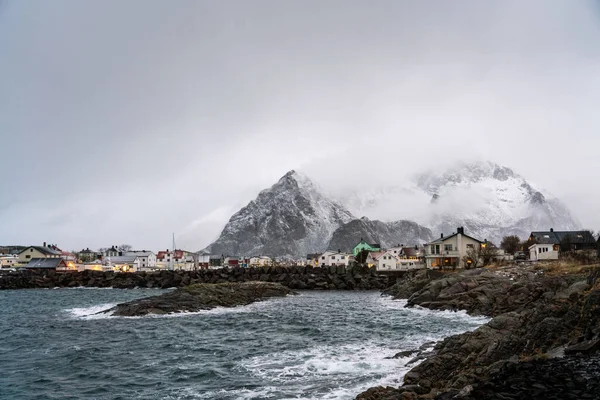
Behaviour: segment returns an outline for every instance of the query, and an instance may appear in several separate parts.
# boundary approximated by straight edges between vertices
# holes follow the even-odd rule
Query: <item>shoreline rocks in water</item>
[[[200,311],[207,310],[217,307],[232,307],[246,305],[272,297],[283,297],[287,295],[296,293],[290,289],[277,283],[257,282],[244,282],[240,283],[198,284],[188,286],[160,295],[136,300],[118,305],[101,313],[110,313],[115,316],[123,316],[128,317],[152,314],[163,314]]]
[[[408,299],[407,306],[419,306],[437,310],[465,310],[472,315],[486,315],[494,318],[474,331],[450,337],[437,344],[432,354],[404,376],[404,386],[399,388],[379,387],[370,389],[356,397],[363,400],[400,399],[522,399],[527,398],[562,399],[595,398],[599,382],[598,369],[590,367],[600,358],[597,351],[600,347],[600,268],[592,268],[582,271],[576,267],[569,273],[555,273],[534,267],[514,267],[510,268],[480,269],[451,274],[423,285],[423,276],[407,280],[388,290],[389,294],[402,296],[415,289]],[[552,371],[560,371],[559,377]],[[577,377],[576,381],[568,377]]]

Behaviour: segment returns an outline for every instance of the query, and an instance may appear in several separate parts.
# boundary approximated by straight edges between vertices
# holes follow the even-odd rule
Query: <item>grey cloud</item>
[[[599,170],[595,150],[600,145],[599,120],[595,107],[600,97],[600,30],[597,1],[380,1],[368,3],[360,1],[177,1],[40,1],[4,1],[0,14],[0,120],[3,188],[0,197],[0,243],[52,241],[68,247],[100,247],[120,240],[141,247],[165,247],[172,232],[178,232],[183,245],[200,249],[217,235],[226,213],[242,205],[291,168],[301,168],[330,190],[339,191],[367,178],[375,184],[462,158],[492,159],[509,166],[566,200],[589,227],[600,227],[599,207],[585,198],[598,195],[598,188],[589,186],[589,173]],[[378,157],[380,151],[398,151],[398,159]],[[577,168],[565,168],[564,163],[576,160]]]

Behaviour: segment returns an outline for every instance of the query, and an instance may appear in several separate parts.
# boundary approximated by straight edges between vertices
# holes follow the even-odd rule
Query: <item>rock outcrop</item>
[[[408,306],[418,306],[441,310],[467,310],[470,314],[493,316],[492,320],[474,331],[450,337],[436,345],[433,354],[406,374],[403,388],[374,388],[358,396],[362,400],[423,398],[506,399],[540,398],[542,392],[545,398],[586,398],[598,384],[598,377],[581,374],[600,347],[600,273],[597,269],[590,272],[548,275],[541,269],[507,269],[466,271],[432,281],[416,291],[408,298]],[[580,380],[570,387],[549,375],[554,368],[561,371],[561,377],[578,376]],[[403,293],[397,286],[391,292]],[[496,397],[491,396],[492,392],[500,395]],[[529,376],[520,377],[524,372]],[[559,358],[566,354],[569,358]],[[515,382],[512,386],[506,382]]]
[[[283,297],[290,294],[296,294],[292,290],[277,283],[254,282],[238,283],[200,284],[190,285],[161,295],[135,300],[130,302],[119,304],[115,307],[102,312],[117,316],[143,316],[149,314],[163,314],[187,312],[194,312],[211,309],[217,307],[232,307],[245,305],[272,297]]]

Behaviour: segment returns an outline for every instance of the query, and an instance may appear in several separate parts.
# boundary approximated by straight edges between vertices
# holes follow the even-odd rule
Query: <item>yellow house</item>
[[[61,258],[62,254],[60,251],[44,246],[31,246],[21,251],[18,255],[18,264],[28,264],[32,259],[37,258],[37,259],[44,258]]]

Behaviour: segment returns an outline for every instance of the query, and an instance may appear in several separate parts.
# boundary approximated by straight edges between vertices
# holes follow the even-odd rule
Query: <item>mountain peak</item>
[[[309,177],[305,175],[294,170],[289,170],[285,175],[281,177],[276,186],[278,185],[286,187],[290,187],[304,189],[315,189],[316,186]]]
[[[337,228],[353,219],[353,215],[343,207],[323,195],[308,177],[293,170],[288,172],[271,187],[260,192],[257,198],[232,216],[217,240],[209,246],[208,250],[215,254],[245,255],[254,255],[283,256],[299,258],[311,253],[324,250],[333,233]]]
[[[472,162],[458,162],[445,170],[439,171],[432,171],[420,175],[417,180],[418,186],[425,190],[431,194],[437,194],[441,186],[450,185],[471,185],[489,179],[504,182],[510,179],[524,179],[511,169],[491,161],[476,161]]]

